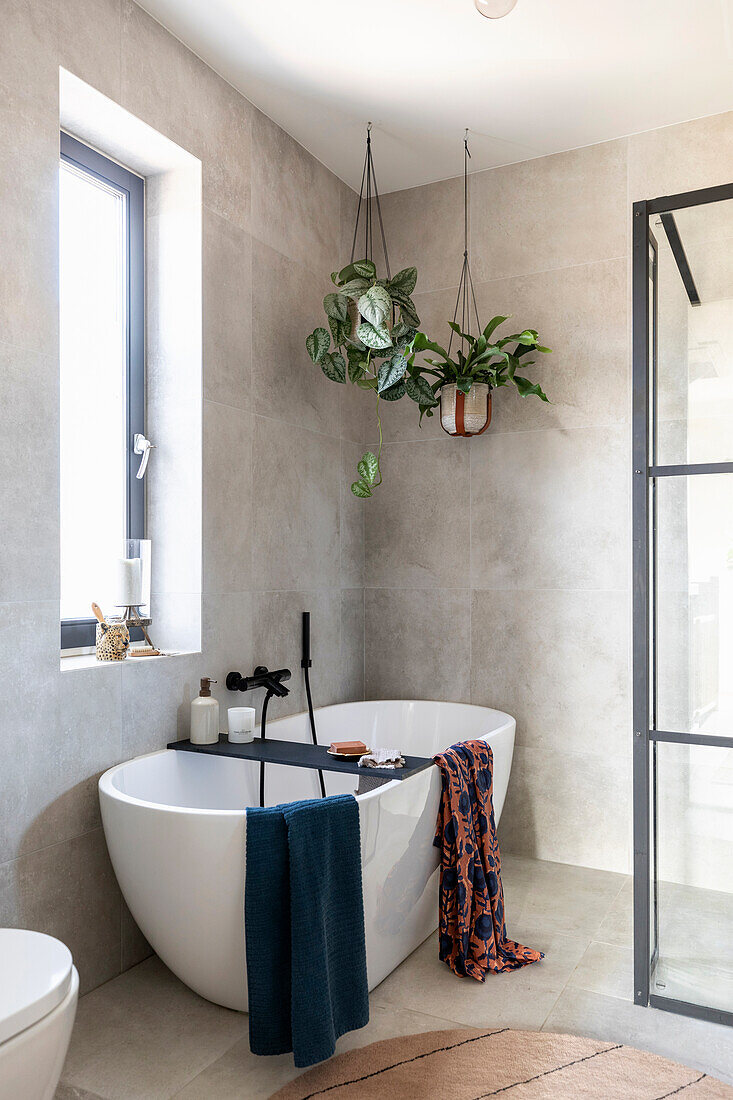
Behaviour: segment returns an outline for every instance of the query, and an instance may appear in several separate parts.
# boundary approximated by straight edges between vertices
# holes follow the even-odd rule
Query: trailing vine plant
[[[411,296],[417,281],[416,267],[405,268],[390,278],[377,278],[376,264],[370,259],[355,260],[339,271],[331,273],[331,280],[337,289],[324,297],[323,304],[328,327],[317,327],[306,339],[306,348],[311,359],[332,382],[353,384],[375,394],[378,438],[377,454],[365,451],[357,466],[358,478],[351,486],[352,493],[359,498],[371,498],[373,489],[382,483],[381,469],[382,433],[380,401],[396,401],[407,395],[419,404],[428,400],[433,403],[432,390],[424,378],[406,374],[420,320]]]

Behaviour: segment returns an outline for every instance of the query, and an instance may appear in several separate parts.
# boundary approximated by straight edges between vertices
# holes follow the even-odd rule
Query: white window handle
[[[150,456],[150,452],[155,447],[141,432],[134,435],[133,447],[134,453],[143,456],[136,476],[140,481],[145,475]]]

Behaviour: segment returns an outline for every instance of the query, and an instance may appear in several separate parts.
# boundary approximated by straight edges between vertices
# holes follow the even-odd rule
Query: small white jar
[[[255,709],[250,707],[234,707],[227,710],[228,725],[228,740],[233,743],[249,743],[254,740],[255,718]]]

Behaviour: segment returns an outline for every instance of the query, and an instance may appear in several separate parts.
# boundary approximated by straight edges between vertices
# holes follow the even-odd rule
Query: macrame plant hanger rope
[[[477,336],[480,331],[480,325],[469,260],[468,237],[468,200],[469,196],[468,185],[468,162],[471,156],[468,144],[468,128],[464,135],[464,244],[463,261],[456,302],[453,318],[453,323],[457,321],[459,310],[461,314],[460,327],[462,332],[471,334],[471,307],[473,307],[477,329]],[[455,331],[451,329],[448,351],[450,357]]]
[[[374,220],[372,210],[372,201],[376,208],[387,279],[391,278],[390,268],[380,202],[371,149],[371,136],[372,122],[367,124],[366,150],[351,252],[350,262],[354,262],[357,244],[360,218],[363,204],[365,213],[364,222],[364,250],[363,255],[355,258],[374,260],[373,251]]]

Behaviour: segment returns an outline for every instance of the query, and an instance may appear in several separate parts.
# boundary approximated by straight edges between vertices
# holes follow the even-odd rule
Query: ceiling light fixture
[[[481,15],[487,18],[494,19],[502,18],[511,12],[517,3],[517,0],[474,0],[475,6]]]

